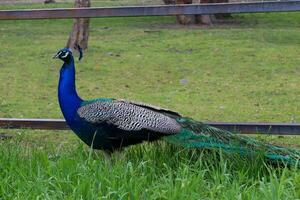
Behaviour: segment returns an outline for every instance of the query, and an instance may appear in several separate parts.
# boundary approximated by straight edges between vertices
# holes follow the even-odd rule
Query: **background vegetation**
[[[201,121],[250,121],[295,122],[300,120],[299,88],[300,62],[300,13],[277,13],[270,14],[234,15],[234,19],[227,23],[210,27],[193,26],[187,27],[177,25],[173,17],[112,18],[106,19],[91,19],[90,46],[82,61],[77,63],[77,87],[80,95],[86,99],[97,97],[108,97],[123,98],[145,102],[169,108]],[[230,155],[222,155],[222,160],[214,153],[186,151],[161,143],[139,145],[126,150],[122,159],[114,158],[114,165],[110,168],[105,162],[102,154],[90,151],[70,131],[36,131],[20,130],[16,131],[0,130],[0,133],[8,133],[14,136],[12,139],[0,141],[0,199],[172,199],[300,199],[300,172],[296,169],[276,169],[266,165],[258,159],[250,162],[241,158],[233,160]],[[59,69],[62,63],[51,59],[52,55],[65,45],[73,20],[40,20],[36,21],[0,21],[0,98],[0,117],[35,118],[62,118],[57,101],[57,85]],[[299,137],[261,137],[269,142],[300,148]],[[36,8],[45,6],[40,4],[2,5],[0,9]],[[72,4],[55,4],[50,6],[69,8]]]

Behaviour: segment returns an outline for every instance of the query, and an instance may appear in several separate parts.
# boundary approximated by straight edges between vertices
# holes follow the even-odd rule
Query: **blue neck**
[[[62,67],[60,71],[60,76],[58,89],[58,93],[59,103],[63,114],[68,124],[72,123],[72,122],[75,118],[77,110],[80,106],[82,100],[78,95],[76,91],[75,80],[75,67],[73,58],[71,58],[68,63],[65,62]]]

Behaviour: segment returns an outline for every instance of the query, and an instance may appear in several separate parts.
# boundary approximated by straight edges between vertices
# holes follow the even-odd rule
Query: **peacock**
[[[108,98],[100,98],[89,100],[84,100],[79,97],[76,90],[75,81],[75,67],[74,58],[71,50],[67,48],[62,48],[53,58],[61,59],[64,62],[61,68],[58,89],[58,98],[60,107],[67,124],[76,135],[86,144],[92,148],[102,150],[108,154],[119,151],[128,146],[141,143],[144,141],[154,141],[162,139],[167,142],[187,148],[214,149],[221,150],[231,153],[237,153],[241,155],[253,155],[258,153],[262,153],[266,160],[271,161],[295,165],[299,165],[300,152],[294,149],[286,148],[268,144],[250,137],[244,136],[210,126],[204,123],[196,121],[190,118],[181,116],[179,113],[163,108],[143,103],[120,99]],[[80,53],[79,60],[82,58],[82,50],[78,48]]]

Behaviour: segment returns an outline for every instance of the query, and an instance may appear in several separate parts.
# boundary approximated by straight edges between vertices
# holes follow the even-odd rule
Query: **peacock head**
[[[69,48],[64,48],[60,50],[57,52],[58,53],[54,55],[53,58],[61,59],[63,61],[67,63],[71,61],[73,57],[72,52]]]
[[[55,58],[60,59],[66,63],[68,63],[72,60],[73,60],[72,50],[68,48],[64,48],[60,50],[52,57]],[[80,46],[78,45],[74,48],[79,51],[79,62],[83,56],[82,50]]]

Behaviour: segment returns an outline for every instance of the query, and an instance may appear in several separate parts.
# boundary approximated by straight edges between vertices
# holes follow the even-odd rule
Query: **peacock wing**
[[[173,118],[168,115],[174,116],[176,113],[155,107],[150,106],[137,103],[133,103],[128,101],[122,100],[116,100],[114,99],[110,101],[95,101],[91,103],[84,103],[77,111],[78,115],[89,123],[96,124],[106,123],[115,126],[120,129],[128,131],[138,131],[143,129],[164,134],[168,135],[178,133],[181,128],[180,124]]]
[[[174,111],[164,108],[148,104],[141,102],[130,101],[122,99],[117,100],[120,101],[131,104],[142,107],[148,109],[152,110],[156,112],[159,112],[174,118],[183,117],[180,114]]]

